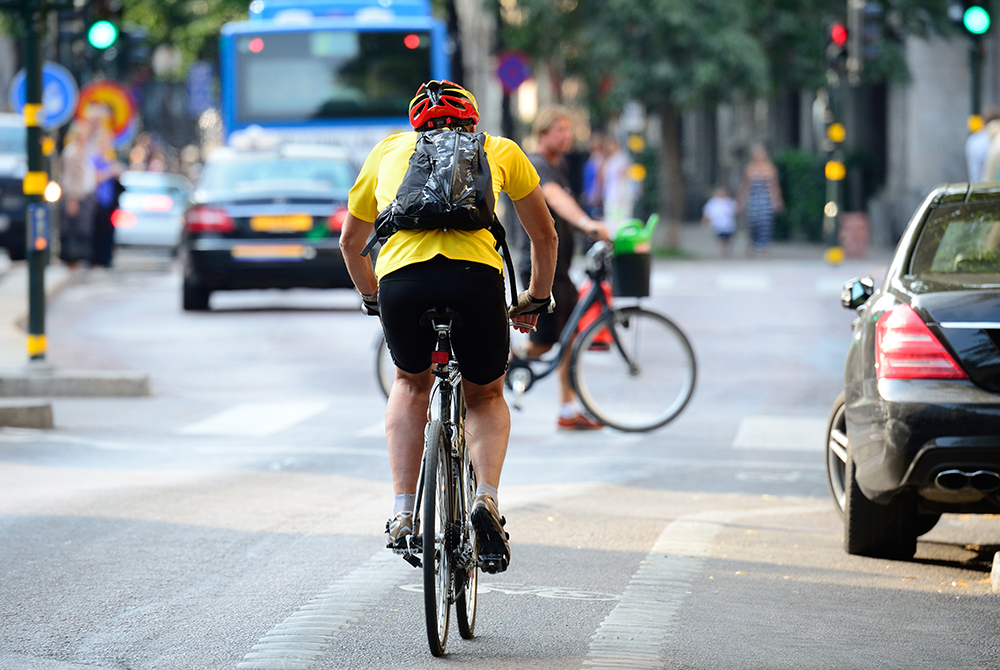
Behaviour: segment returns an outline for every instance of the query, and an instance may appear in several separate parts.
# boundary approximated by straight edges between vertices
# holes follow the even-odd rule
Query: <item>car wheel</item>
[[[19,245],[12,247],[7,247],[8,258],[12,261],[21,261],[26,259],[27,252],[25,248]]]
[[[209,305],[210,291],[199,284],[185,277],[183,284],[182,295],[182,306],[185,311],[205,311],[209,309]]]
[[[836,506],[838,512],[843,518],[846,501],[845,474],[847,457],[848,441],[846,430],[845,395],[842,391],[834,403],[828,421],[826,435],[826,467],[828,488]]]
[[[904,560],[912,558],[916,551],[917,525],[918,516],[915,503],[902,496],[897,496],[887,505],[879,505],[868,500],[857,485],[853,458],[848,454],[845,471],[844,547],[848,554],[880,558]]]

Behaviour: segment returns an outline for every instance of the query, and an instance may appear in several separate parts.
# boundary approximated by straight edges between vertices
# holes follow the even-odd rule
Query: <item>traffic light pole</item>
[[[44,115],[42,103],[42,44],[45,19],[47,13],[46,0],[21,0],[24,23],[24,58],[26,78],[26,101],[23,112],[27,139],[27,173],[23,182],[23,191],[27,199],[26,234],[28,273],[28,319],[27,350],[30,362],[44,362],[46,352],[45,319],[45,269],[48,259],[48,209],[43,197],[48,181],[42,150],[42,130],[40,126]]]
[[[979,115],[981,112],[982,98],[981,89],[981,74],[983,55],[983,49],[982,42],[979,36],[974,35],[970,37],[970,53],[971,99],[971,115]]]

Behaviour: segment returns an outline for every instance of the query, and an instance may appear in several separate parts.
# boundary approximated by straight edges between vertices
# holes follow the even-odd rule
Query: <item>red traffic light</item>
[[[843,47],[846,43],[848,39],[848,32],[845,26],[841,23],[834,23],[830,29],[830,37],[833,44],[839,47]]]

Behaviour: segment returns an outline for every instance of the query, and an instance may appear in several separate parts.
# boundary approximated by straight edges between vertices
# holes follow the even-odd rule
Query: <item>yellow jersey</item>
[[[470,261],[490,265],[503,274],[503,260],[495,248],[496,241],[487,229],[471,231],[444,230],[400,230],[389,238],[379,253],[374,272],[379,278],[408,265],[427,261],[439,255],[455,260]],[[379,213],[392,202],[404,177],[416,144],[417,132],[405,132],[385,138],[370,152],[349,195],[348,208],[351,214],[361,220],[373,222]],[[490,168],[495,199],[502,190],[514,200],[525,198],[539,183],[539,175],[519,146],[507,138],[490,136],[484,133],[486,140],[484,148]]]

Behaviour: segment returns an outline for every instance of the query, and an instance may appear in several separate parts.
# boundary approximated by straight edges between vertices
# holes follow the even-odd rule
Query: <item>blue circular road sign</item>
[[[78,99],[78,90],[76,82],[72,75],[65,67],[53,62],[46,62],[43,66],[42,77],[44,117],[41,124],[44,129],[57,128],[72,119],[75,113]],[[10,86],[9,99],[12,108],[18,113],[22,112],[26,102],[26,74],[24,68],[17,73]]]

